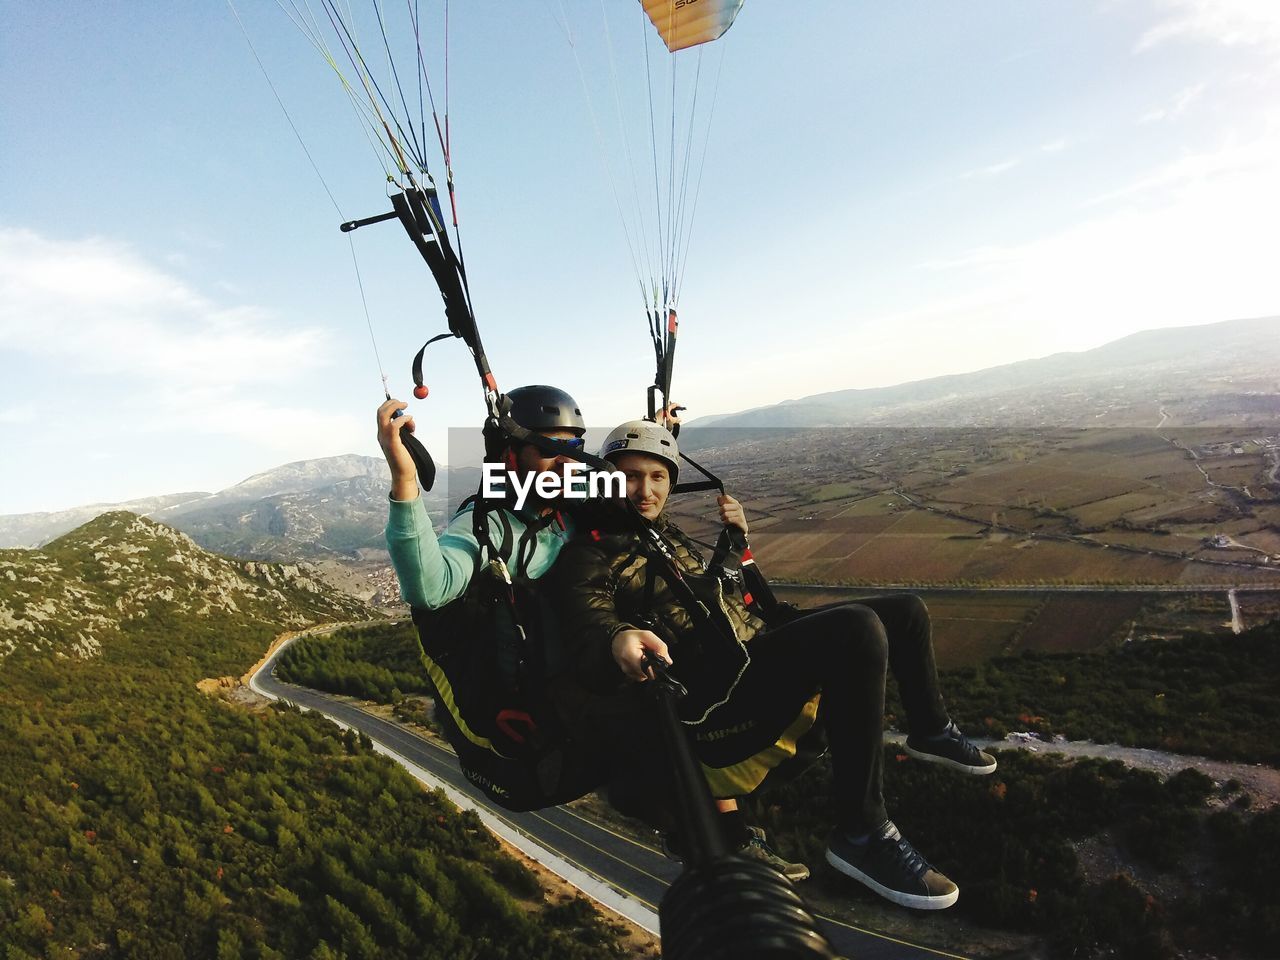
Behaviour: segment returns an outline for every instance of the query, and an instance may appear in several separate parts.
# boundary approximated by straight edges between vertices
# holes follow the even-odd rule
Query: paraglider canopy
[[[717,39],[729,29],[742,6],[744,0],[641,0],[645,11],[669,50],[673,52]]]

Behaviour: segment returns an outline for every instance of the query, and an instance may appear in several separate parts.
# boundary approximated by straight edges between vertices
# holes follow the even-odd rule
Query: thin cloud
[[[0,350],[26,357],[32,367],[57,362],[60,370],[101,372],[146,383],[226,391],[291,376],[320,362],[326,351],[323,334],[313,329],[290,328],[264,309],[251,305],[218,303],[122,245],[99,238],[66,241],[48,238],[27,229],[0,228]]]
[[[28,473],[0,478],[0,500],[7,509],[42,509],[73,502],[123,500],[148,492],[218,488],[274,463],[369,449],[372,432],[368,412],[350,413],[338,405],[298,401],[296,380],[328,364],[323,381],[339,391],[344,378],[337,349],[322,330],[297,326],[261,306],[229,297],[212,287],[201,291],[173,274],[163,259],[148,260],[126,245],[98,237],[63,241],[26,229],[0,228],[0,369],[17,372],[13,382],[37,384],[39,397],[31,402],[12,393],[0,400],[0,430],[14,462],[43,464],[38,493]],[[74,443],[62,431],[36,430],[32,425],[53,413],[74,426]],[[93,462],[92,488],[85,486],[80,465]]]
[[[36,408],[31,405],[19,405],[0,409],[0,425],[20,425],[34,422],[36,418]]]
[[[1174,119],[1182,115],[1192,103],[1199,99],[1208,87],[1208,83],[1202,82],[1181,91],[1174,97],[1169,105],[1151,110],[1139,118],[1139,124],[1145,124],[1168,119]]]
[[[971,179],[996,177],[1018,166],[1021,162],[1021,157],[1014,157],[1003,161],[983,167],[974,169],[961,174],[960,179],[964,180]]]
[[[981,269],[995,267],[1009,262],[1012,255],[1009,248],[993,245],[986,245],[974,249],[957,257],[925,261],[917,265],[923,269],[939,272],[968,269]]]
[[[1041,338],[1027,349],[1081,349],[1143,328],[1275,314],[1280,308],[1280,288],[1274,280],[1272,225],[1280,220],[1280,182],[1272,175],[1280,158],[1280,140],[1274,137],[1198,155],[1157,170],[1129,189],[1144,191],[1143,202],[1118,206],[1021,245],[984,247],[921,266],[955,273],[953,302],[939,301],[936,337],[915,329],[911,357],[922,370],[951,363],[974,366],[995,361],[991,345],[1004,352],[1009,343],[1033,328]]]
[[[1166,43],[1177,41],[1195,41],[1215,43],[1226,46],[1258,46],[1280,50],[1280,5],[1273,0],[1162,0],[1161,5],[1167,12],[1166,18],[1143,33],[1135,44],[1134,53],[1142,53]]]
[[[1268,185],[1273,178],[1273,171],[1280,166],[1280,132],[1243,143],[1231,139],[1217,149],[1184,155],[1123,186],[1091,198],[1085,205],[1095,206],[1160,191],[1175,192],[1216,180],[1248,177],[1257,183],[1262,194],[1271,194]],[[1246,203],[1241,209],[1249,209]]]
[[[1024,157],[1020,155],[1015,155],[1004,160],[984,166],[972,169],[959,175],[958,180],[988,179],[1000,176],[1020,166],[1024,162]],[[1060,138],[1041,144],[1035,151],[1039,153],[1048,154],[1059,152],[1068,146],[1069,142],[1066,138]]]

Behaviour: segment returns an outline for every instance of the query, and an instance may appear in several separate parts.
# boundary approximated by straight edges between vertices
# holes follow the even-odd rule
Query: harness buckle
[[[507,586],[511,586],[513,582],[506,564],[500,557],[490,560],[489,565],[490,570]]]
[[[711,567],[708,571],[714,577],[722,581],[740,585],[744,582],[740,569],[731,568],[721,565],[716,565]]]

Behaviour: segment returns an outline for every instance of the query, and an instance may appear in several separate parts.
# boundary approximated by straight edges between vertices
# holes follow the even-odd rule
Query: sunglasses
[[[580,451],[585,449],[585,440],[583,437],[561,438],[555,438],[547,437],[547,439],[557,444],[562,445],[571,451]],[[544,451],[540,451],[543,456],[554,456]]]

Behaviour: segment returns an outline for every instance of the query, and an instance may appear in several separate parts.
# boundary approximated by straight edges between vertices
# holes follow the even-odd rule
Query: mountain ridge
[[[1000,397],[1021,390],[1030,392],[1022,422],[1040,423],[1047,406],[1035,400],[1063,381],[1076,381],[1077,388],[1093,387],[1095,395],[1115,393],[1119,375],[1172,378],[1180,373],[1211,372],[1224,377],[1243,374],[1270,382],[1271,391],[1280,394],[1280,385],[1270,370],[1280,369],[1280,315],[1232,320],[1188,327],[1158,328],[1141,331],[1084,351],[1067,351],[963,373],[946,375],[873,388],[852,388],[813,394],[731,413],[696,419],[685,425],[690,431],[732,427],[809,427],[874,425],[931,426],[992,425],[1020,422],[1017,412],[988,410],[984,418],[955,409],[962,402],[979,397],[998,404]],[[1094,426],[1097,410],[1059,410],[1059,416],[1075,414],[1077,422]]]
[[[386,462],[379,458],[352,454],[292,462],[255,474],[219,492],[191,492],[139,499],[119,504],[93,504],[61,511],[0,516],[0,548],[37,548],[104,513],[119,509],[162,521],[190,535],[204,548],[253,559],[318,560],[352,554],[364,547],[382,549],[381,530],[385,522],[390,475]],[[425,494],[429,511],[439,514],[443,509],[449,471],[445,467],[439,489]]]
[[[1270,316],[1194,326],[1143,330],[1087,351],[1065,352],[969,372],[874,388],[855,388],[811,395],[766,406],[689,421],[681,440],[690,451],[744,438],[743,429],[846,427],[1156,426],[1220,425],[1280,420],[1280,317]],[[384,525],[390,472],[382,459],[351,454],[289,463],[253,475],[217,493],[183,493],[131,502],[142,512],[182,530],[206,548],[245,558],[343,564],[375,559],[385,567]],[[36,547],[117,505],[98,504],[55,513],[0,515],[0,547]],[[442,468],[436,488],[424,497],[435,522],[443,523],[448,505],[476,488],[479,472],[473,467]],[[345,582],[364,599],[387,593],[386,584]]]
[[[164,524],[121,510],[102,515],[54,540],[40,550],[0,550],[0,659],[21,648],[82,660],[99,655],[107,643],[127,632],[219,614],[231,622],[262,621],[297,627],[323,620],[363,619],[370,615],[365,605],[328,587],[307,566],[236,560],[205,551],[188,536]]]

